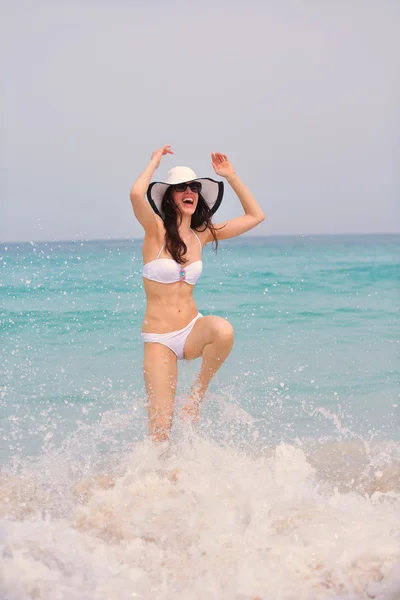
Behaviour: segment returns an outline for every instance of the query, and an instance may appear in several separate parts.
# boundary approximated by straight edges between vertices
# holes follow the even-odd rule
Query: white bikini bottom
[[[158,333],[142,333],[142,341],[145,343],[159,343],[171,349],[176,355],[178,359],[183,360],[184,358],[184,348],[186,340],[190,333],[196,321],[204,315],[198,313],[190,323],[183,328],[179,330],[167,333],[160,334]]]

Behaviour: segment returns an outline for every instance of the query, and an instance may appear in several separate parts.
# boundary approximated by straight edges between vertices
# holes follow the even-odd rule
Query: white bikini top
[[[150,280],[165,284],[171,284],[179,281],[183,281],[191,285],[195,285],[202,272],[202,260],[195,261],[186,266],[181,265],[171,258],[159,258],[165,246],[164,242],[157,256],[157,258],[147,263],[143,267],[143,277]],[[200,249],[203,249],[201,243],[196,233],[192,230],[191,230],[199,242]]]

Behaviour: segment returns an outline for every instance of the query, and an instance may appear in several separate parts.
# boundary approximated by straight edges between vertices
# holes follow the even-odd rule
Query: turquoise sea
[[[399,236],[244,237],[221,243],[217,253],[205,249],[203,273],[194,294],[201,313],[226,317],[235,328],[235,348],[211,385],[198,425],[192,428],[175,423],[170,449],[162,454],[148,442],[140,333],[145,302],[141,273],[141,240],[123,240],[0,244],[1,347],[0,414],[0,598],[10,600],[34,598],[102,599],[148,598],[283,599],[400,599],[400,484]],[[177,406],[181,406],[200,362],[180,363]]]

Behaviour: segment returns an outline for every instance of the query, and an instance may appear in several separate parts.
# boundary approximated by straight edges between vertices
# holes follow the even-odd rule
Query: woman
[[[236,237],[248,231],[264,220],[263,212],[252,195],[238,177],[226,156],[219,153],[211,155],[213,168],[217,175],[225,178],[239,198],[245,214],[215,226],[210,219],[221,203],[223,192],[223,183],[208,178],[198,179],[191,169],[184,167],[176,167],[170,170],[166,182],[149,183],[163,156],[173,153],[170,146],[166,145],[154,152],[149,163],[132,187],[130,197],[135,215],[145,231],[142,253],[144,262],[143,274],[147,303],[142,330],[142,337],[144,344],[144,365],[143,369],[148,401],[150,438],[156,442],[167,441],[172,424],[177,377],[177,359],[191,360],[202,356],[201,369],[193,385],[190,396],[183,408],[182,418],[193,422],[198,419],[200,404],[212,378],[230,353],[233,343],[233,328],[227,320],[217,316],[202,316],[197,310],[193,296],[193,288],[202,271],[201,252],[206,243]]]

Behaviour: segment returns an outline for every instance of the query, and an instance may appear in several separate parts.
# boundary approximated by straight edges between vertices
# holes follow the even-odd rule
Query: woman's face
[[[172,198],[175,203],[182,213],[182,215],[193,215],[196,209],[201,188],[201,184],[198,182],[188,182],[188,183],[173,185],[172,188]]]

